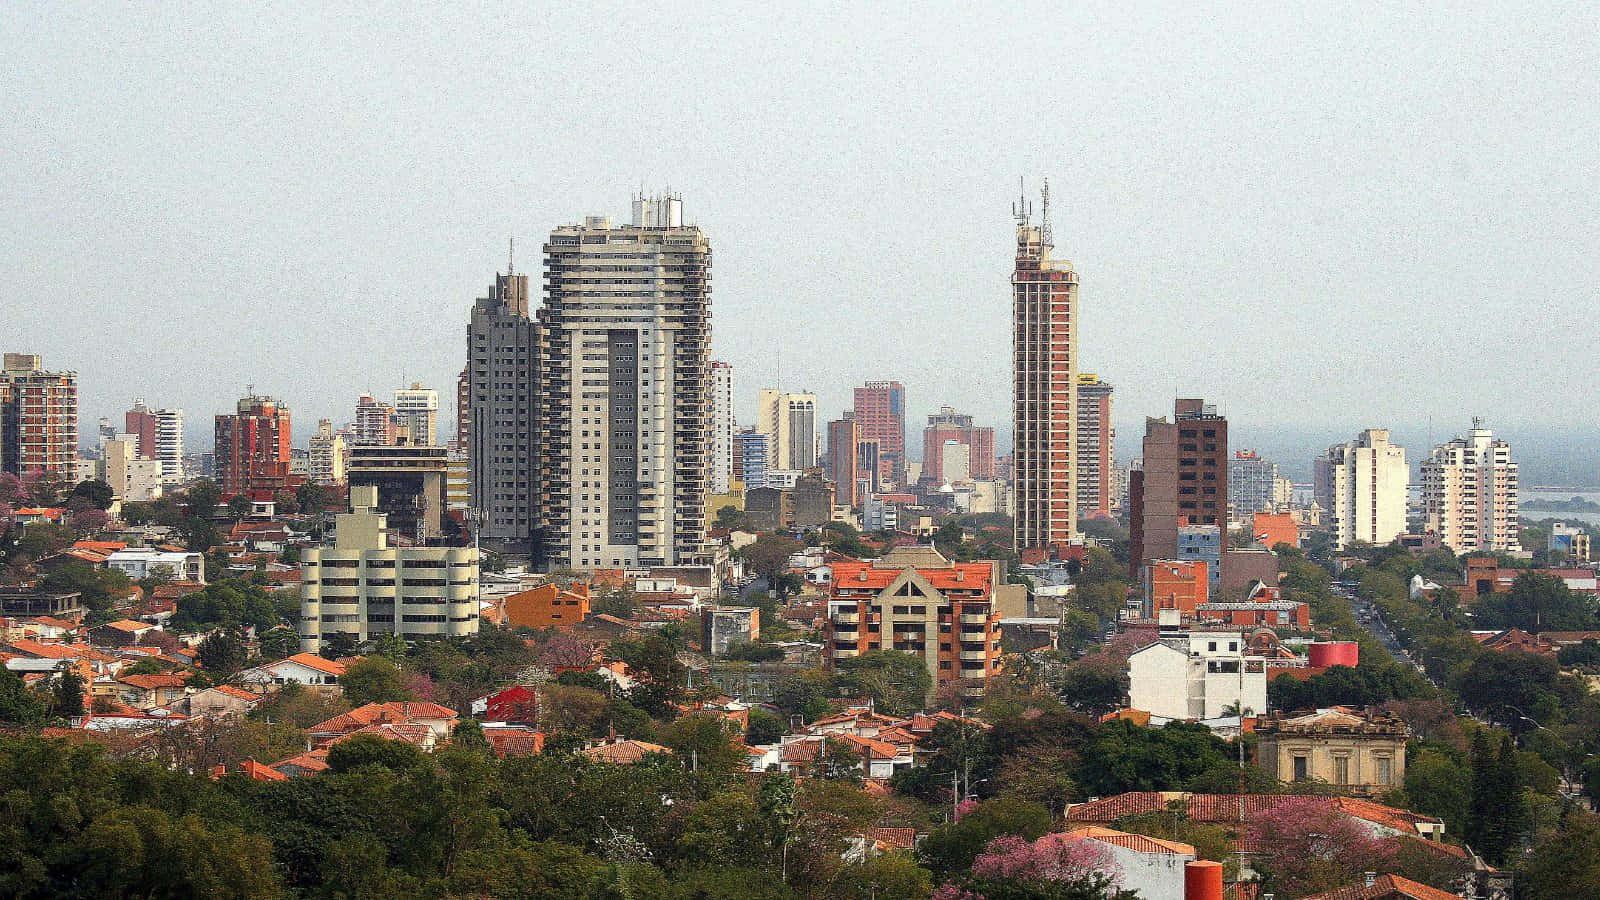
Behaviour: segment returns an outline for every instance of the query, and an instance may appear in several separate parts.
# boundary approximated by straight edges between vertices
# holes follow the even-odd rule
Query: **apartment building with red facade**
[[[854,388],[854,418],[859,429],[859,441],[877,441],[880,465],[891,474],[897,484],[903,478],[905,457],[905,398],[903,385],[897,381],[868,381],[865,386]]]
[[[236,414],[220,414],[215,417],[214,440],[216,479],[224,494],[244,493],[269,497],[278,491],[294,487],[290,469],[291,425],[290,410],[274,398],[252,395],[238,401]]]
[[[75,372],[48,372],[43,370],[41,357],[33,354],[5,353],[0,371],[0,470],[20,476],[37,475],[73,481],[76,475],[78,432],[78,400]]]
[[[966,447],[970,480],[991,480],[995,478],[996,462],[994,451],[994,431],[992,427],[976,426],[972,416],[958,412],[950,407],[942,407],[939,413],[930,415],[923,433],[923,461],[922,478],[938,485],[949,479],[944,469],[945,445],[951,441]]]

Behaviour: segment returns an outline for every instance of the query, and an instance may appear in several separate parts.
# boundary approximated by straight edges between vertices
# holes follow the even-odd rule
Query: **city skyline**
[[[829,416],[866,380],[901,380],[913,420],[950,404],[997,428],[997,449],[1008,447],[1008,212],[1017,174],[1050,176],[1057,200],[1056,245],[1082,276],[1083,366],[1118,385],[1118,430],[1127,433],[1183,395],[1212,397],[1245,433],[1282,413],[1273,396],[1296,395],[1303,422],[1330,432],[1483,416],[1502,431],[1600,416],[1600,402],[1577,391],[1562,408],[1547,402],[1588,355],[1580,330],[1543,326],[1585,317],[1598,272],[1595,201],[1583,175],[1595,168],[1595,52],[1581,10],[1536,22],[1505,12],[1466,17],[1372,10],[1357,22],[1333,12],[1053,14],[1015,38],[996,21],[890,17],[883,29],[842,10],[784,20],[784,41],[769,38],[770,21],[726,22],[718,42],[760,49],[769,66],[755,78],[693,31],[682,49],[642,42],[634,66],[694,75],[641,87],[628,66],[592,66],[553,29],[388,17],[351,29],[238,19],[165,30],[162,11],[133,11],[116,23],[65,11],[23,13],[0,42],[12,60],[3,110],[20,126],[4,168],[17,188],[0,201],[10,253],[0,273],[24,348],[79,371],[85,422],[118,417],[136,397],[183,410],[197,428],[250,384],[287,402],[301,421],[336,420],[363,389],[380,396],[415,380],[446,391],[460,369],[451,335],[514,234],[528,242],[589,212],[618,216],[636,183],[683,192],[686,218],[719,238],[715,357],[732,363],[738,420],[752,421],[757,388],[776,385],[780,339],[784,389],[814,391]],[[1544,361],[1460,393],[1457,373],[1484,370],[1470,342],[1451,337],[1463,318],[1533,322],[1501,333],[1504,358]],[[1019,112],[1009,59],[1050,59],[1048,116]],[[566,10],[592,45],[631,46],[661,12],[618,21]],[[87,328],[52,328],[87,283],[111,281],[118,297]],[[411,68],[408,79],[375,80],[395,58],[460,58],[472,65]],[[1098,34],[1067,59],[1053,53],[1051,34],[1076,23]],[[631,121],[666,121],[644,133],[598,116],[632,99]],[[827,353],[841,314],[851,315],[852,353]],[[1413,368],[1400,391],[1373,390],[1402,365]],[[1162,69],[1131,69],[1121,56],[1166,58]],[[552,75],[575,66],[595,71],[581,86]],[[1318,333],[1327,309],[1339,310],[1337,333]],[[832,41],[840,31],[901,35]],[[952,377],[952,354],[977,361]]]

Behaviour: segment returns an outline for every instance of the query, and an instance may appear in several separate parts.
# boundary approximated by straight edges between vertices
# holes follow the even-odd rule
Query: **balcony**
[[[987,651],[980,650],[976,651],[962,650],[960,654],[960,659],[964,661],[970,661],[983,662],[987,660],[988,656]]]
[[[986,624],[989,617],[985,614],[975,614],[963,613],[960,618],[960,622],[964,625],[975,625],[982,626]]]

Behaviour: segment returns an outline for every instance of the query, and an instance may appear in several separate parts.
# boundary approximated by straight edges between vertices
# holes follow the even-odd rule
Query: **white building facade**
[[[1129,707],[1167,718],[1204,720],[1239,714],[1233,708],[1241,708],[1254,716],[1267,712],[1265,659],[1245,656],[1246,636],[1243,632],[1197,631],[1167,636],[1134,652],[1129,658]]]
[[[789,393],[769,388],[760,390],[756,430],[767,437],[768,470],[802,470],[816,466],[817,431],[816,426],[816,395],[808,393]]]
[[[1425,527],[1438,535],[1441,542],[1459,554],[1478,551],[1499,552],[1519,552],[1518,470],[1507,441],[1494,439],[1492,431],[1475,418],[1468,438],[1456,438],[1435,448],[1427,461],[1421,465]]]
[[[723,361],[713,361],[711,365],[712,409],[710,462],[711,466],[709,490],[711,494],[729,494],[732,488],[733,466],[736,438],[736,424],[733,410],[731,365]]]
[[[1384,546],[1406,531],[1406,497],[1410,474],[1404,448],[1390,442],[1388,429],[1367,429],[1348,442],[1331,446],[1314,464],[1315,499],[1329,517],[1335,548],[1343,550],[1354,541]]]

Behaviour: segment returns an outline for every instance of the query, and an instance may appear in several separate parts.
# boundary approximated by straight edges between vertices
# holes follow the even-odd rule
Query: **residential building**
[[[1082,518],[1111,517],[1117,500],[1113,485],[1115,474],[1114,456],[1115,430],[1112,423],[1113,385],[1100,379],[1095,373],[1080,373],[1077,377],[1077,396],[1076,449],[1078,513]]]
[[[1228,470],[1227,420],[1201,399],[1178,399],[1175,403],[1173,420],[1147,418],[1143,447],[1142,468],[1130,473],[1130,571],[1136,575],[1146,559],[1177,559],[1179,525],[1209,525],[1225,529],[1227,522]]]
[[[476,633],[479,625],[478,580],[478,549],[471,547],[428,547],[390,548],[387,541],[385,515],[378,511],[378,488],[369,485],[350,487],[351,512],[337,515],[333,545],[303,549],[301,559],[301,647],[308,653],[316,653],[324,639],[335,633],[348,633],[359,643],[380,635],[396,634],[409,639],[464,636]]]
[[[1004,584],[1004,570],[999,562],[958,563],[949,561],[931,547],[901,547],[873,561],[840,560],[833,563],[833,579],[824,634],[824,661],[828,667],[876,649],[907,651],[922,657],[936,687],[958,680],[967,696],[981,696],[986,679],[1000,669],[1000,611],[997,607],[996,586]]]
[[[44,616],[59,619],[72,619],[83,615],[87,610],[82,601],[80,592],[6,586],[0,586],[0,614],[6,617],[27,618]]]
[[[732,366],[725,361],[715,360],[711,364],[712,413],[711,418],[710,469],[709,493],[718,495],[727,494],[731,492],[736,444],[736,428],[732,396]]]
[[[841,419],[830,421],[827,427],[827,471],[834,484],[835,492],[835,504],[849,508],[858,507],[864,494],[858,468],[858,446],[860,442],[860,429],[852,414],[848,412]]]
[[[1475,418],[1468,437],[1454,439],[1435,448],[1422,466],[1422,501],[1427,530],[1438,534],[1440,541],[1458,554],[1470,552],[1519,552],[1518,467],[1512,458],[1510,445]]]
[[[576,583],[566,586],[552,582],[507,596],[500,601],[503,623],[509,627],[525,627],[537,629],[571,626],[582,623],[590,611],[590,586],[586,583]]]
[[[486,297],[476,299],[468,328],[468,380],[469,402],[465,423],[471,475],[471,508],[479,538],[500,548],[525,553],[531,552],[537,526],[538,452],[537,410],[540,387],[538,372],[540,353],[539,333],[531,317],[528,276],[509,272],[497,275]]]
[[[1039,840],[1069,844],[1076,841],[1089,841],[1109,863],[1107,868],[1118,873],[1116,880],[1118,887],[1145,900],[1199,900],[1206,895],[1186,892],[1186,866],[1198,858],[1194,845],[1095,826],[1086,826],[1046,836]]]
[[[413,382],[410,387],[395,391],[394,418],[399,434],[408,438],[409,444],[433,446],[436,442],[436,430],[439,402],[438,391],[423,387],[421,383]]]
[[[1018,219],[1016,253],[1013,272],[1013,477],[1016,512],[1014,545],[1026,563],[1061,555],[1077,534],[1077,466],[1075,447],[1077,432],[1078,317],[1077,313],[1078,277],[1069,261],[1053,259],[1046,184],[1044,214],[1040,226],[1031,225],[1027,200],[1014,210]]]
[[[338,693],[338,679],[345,674],[346,666],[340,662],[324,659],[313,652],[304,652],[242,671],[234,679],[237,683],[251,687],[262,693],[274,690],[291,683],[313,688],[323,693]]]
[[[1208,585],[1208,599],[1218,599],[1221,584],[1223,558],[1222,529],[1214,525],[1180,525],[1178,531],[1177,560],[1204,561],[1207,565]]]
[[[630,225],[613,227],[605,217],[590,216],[581,224],[556,228],[545,245],[546,297],[538,318],[542,339],[540,422],[541,539],[534,560],[543,567],[659,566],[691,563],[706,553],[706,509],[712,430],[710,242],[697,226],[683,224],[681,197],[670,194],[652,198],[635,196]]]
[[[161,480],[163,485],[171,486],[184,483],[183,454],[183,424],[184,414],[182,409],[153,409],[146,407],[143,398],[137,398],[133,408],[124,414],[125,432],[135,435],[138,455],[145,458],[158,460],[161,465]]]
[[[5,353],[0,368],[0,471],[20,476],[36,474],[71,482],[76,476],[78,448],[78,396],[75,372],[48,372],[43,369],[41,357],[33,354]]]
[[[905,442],[905,400],[904,387],[899,381],[871,381],[853,390],[853,406],[854,418],[860,431],[859,439],[878,443],[883,475],[896,486],[902,483],[906,449]]]
[[[269,498],[278,492],[295,486],[290,472],[291,426],[291,410],[271,397],[252,394],[238,401],[235,414],[220,414],[215,417],[214,436],[216,480],[225,495],[244,493]]]
[[[735,645],[753,643],[760,637],[759,609],[751,607],[712,606],[702,611],[702,645],[706,653],[713,656],[725,656]]]
[[[768,453],[767,469],[802,470],[816,465],[816,396],[809,393],[787,393],[777,389],[761,389],[759,398],[757,430],[766,436]]]
[[[135,580],[152,577],[164,569],[172,580],[206,584],[204,555],[200,552],[167,551],[154,548],[135,547],[116,550],[106,558],[106,568],[118,570]]]
[[[738,447],[737,459],[740,478],[746,491],[752,489],[766,486],[770,455],[766,434],[751,429],[739,432],[737,437]]]
[[[1276,547],[1280,542],[1293,547],[1299,548],[1299,524],[1292,513],[1256,513],[1251,518],[1250,533],[1253,541],[1269,549]]]
[[[1551,525],[1546,550],[1563,553],[1567,562],[1577,563],[1588,562],[1590,558],[1590,537],[1584,529],[1561,522],[1556,522]]]
[[[122,434],[104,444],[101,459],[92,461],[93,477],[109,485],[115,498],[125,502],[143,502],[153,500],[161,496],[163,488],[163,465],[161,461],[144,457],[136,449],[136,435]]]
[[[1335,549],[1344,549],[1354,542],[1385,546],[1407,530],[1406,511],[1407,491],[1410,475],[1404,448],[1390,443],[1388,429],[1367,429],[1348,442],[1331,446],[1314,464],[1314,499],[1328,514]]]
[[[469,363],[458,376],[456,385],[455,406],[455,430],[449,446],[453,453],[468,454],[471,442],[471,409],[472,403],[471,380],[471,364]]]
[[[1276,463],[1260,456],[1255,450],[1237,450],[1228,463],[1228,498],[1231,522],[1247,522],[1253,514],[1263,512],[1274,512],[1287,509],[1292,496],[1292,482],[1281,474]]]
[[[945,405],[938,413],[930,415],[923,433],[923,462],[922,478],[937,486],[952,480],[944,473],[943,464],[946,447],[953,442],[966,448],[969,480],[993,480],[996,476],[993,427],[974,425],[973,417]]]
[[[464,453],[447,450],[445,492],[446,506],[448,510],[466,511],[470,506],[471,496],[470,461]]]
[[[1192,616],[1197,606],[1206,602],[1209,594],[1209,563],[1202,560],[1151,560],[1144,565],[1142,580],[1145,618],[1156,618],[1160,610],[1177,610],[1182,614]]]
[[[378,491],[378,511],[387,517],[387,524],[393,531],[419,543],[433,541],[443,536],[445,516],[448,461],[446,448],[435,446],[414,446],[401,439],[400,443],[389,445],[356,445],[350,449],[346,479],[351,489],[368,485]]]
[[[1242,707],[1251,715],[1264,715],[1267,708],[1265,659],[1246,656],[1245,633],[1238,631],[1193,631],[1167,635],[1129,655],[1129,707],[1157,716],[1173,719],[1214,719],[1235,714]]]
[[[308,440],[308,477],[311,482],[324,485],[343,483],[346,479],[348,455],[349,450],[345,432],[333,430],[331,419],[319,419],[317,432]]]
[[[400,433],[394,406],[378,400],[369,394],[362,394],[357,401],[352,429],[353,444],[359,446],[383,446],[395,443]]]
[[[1406,745],[1411,733],[1409,727],[1397,717],[1376,713],[1357,714],[1339,709],[1320,709],[1310,713],[1287,718],[1277,715],[1259,721],[1256,726],[1258,764],[1265,773],[1283,782],[1320,781],[1368,796],[1389,792],[1405,782]]]

